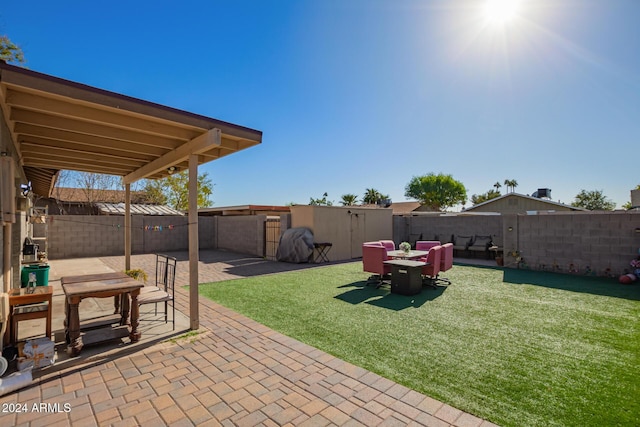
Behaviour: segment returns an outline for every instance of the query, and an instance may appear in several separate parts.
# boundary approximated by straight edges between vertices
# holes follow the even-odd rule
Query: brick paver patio
[[[0,426],[156,426],[160,425],[183,426],[398,426],[413,425],[436,426],[489,426],[493,424],[402,386],[279,333],[206,299],[200,298],[200,327],[198,334],[138,348],[134,352],[63,372],[0,398]],[[202,251],[200,265],[200,283],[308,267],[270,262],[218,251]],[[153,273],[154,255],[135,255],[131,265]],[[181,252],[178,256],[178,286],[188,283],[187,255]],[[177,286],[176,309],[188,314],[188,291]],[[123,257],[101,258],[102,263],[114,269],[123,269]],[[18,406],[27,411],[17,413]]]

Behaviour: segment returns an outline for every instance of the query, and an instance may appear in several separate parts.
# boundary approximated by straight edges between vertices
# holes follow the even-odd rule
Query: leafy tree
[[[340,203],[344,206],[352,206],[356,204],[358,200],[357,199],[357,195],[353,194],[345,194],[341,196],[341,201]]]
[[[5,35],[0,35],[0,59],[8,63],[21,64],[25,63],[24,55],[20,47],[16,45]]]
[[[318,199],[310,198],[310,202],[309,205],[320,206],[332,206],[333,202],[327,200],[328,194],[326,191],[324,194],[323,192],[323,197]]]
[[[88,203],[92,204],[96,202],[112,202],[108,196],[108,192],[119,187],[121,180],[118,176],[113,175],[85,172],[77,172],[75,175],[76,187],[81,189]]]
[[[602,190],[587,191],[583,189],[581,192],[576,195],[573,204],[573,206],[579,207],[590,210],[614,210],[616,205],[612,201],[605,197]]]
[[[489,190],[489,191],[483,194],[477,195],[472,195],[471,200],[472,204],[475,205],[479,204],[498,197],[501,196],[501,192],[494,190]]]
[[[389,195],[384,195],[377,190],[372,188],[368,189],[366,189],[365,192],[363,199],[363,203],[366,204],[376,204],[382,201],[382,200],[389,199]]]
[[[516,180],[512,179],[506,179],[504,182],[504,184],[507,188],[507,190],[511,189],[510,193],[511,192],[514,192],[516,187],[518,186],[518,182]]]
[[[432,173],[422,176],[414,176],[405,188],[405,196],[409,198],[413,198],[417,200],[422,204],[434,210],[442,211],[459,203],[465,204],[467,198],[467,194],[465,186],[450,175],[439,174],[437,175]]]
[[[188,210],[188,188],[189,178],[187,169],[182,171],[158,180],[147,180],[144,190],[154,203],[167,204],[177,210]],[[207,173],[198,174],[197,181],[198,193],[197,200],[198,208],[211,206],[211,202],[210,198],[213,188],[213,184],[209,178]]]

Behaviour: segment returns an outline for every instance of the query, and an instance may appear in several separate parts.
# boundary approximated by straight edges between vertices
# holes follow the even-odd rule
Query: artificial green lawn
[[[506,270],[457,265],[445,274],[454,284],[437,289],[426,288],[417,296],[391,295],[388,287],[364,286],[369,274],[362,272],[362,263],[357,262],[201,285],[201,294],[273,329],[465,411],[503,426],[581,426],[640,425],[640,285],[621,285],[614,280],[517,270]]]

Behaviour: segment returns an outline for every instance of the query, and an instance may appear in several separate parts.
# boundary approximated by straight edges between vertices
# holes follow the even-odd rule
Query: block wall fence
[[[446,241],[453,235],[492,235],[494,244],[503,249],[505,266],[513,268],[524,268],[569,273],[617,276],[630,269],[629,262],[640,253],[640,211],[586,212],[541,213],[534,215],[469,215],[447,216],[394,216],[394,240],[398,243],[402,241],[429,240],[436,238]]]
[[[640,248],[640,211],[622,211],[618,212],[575,212],[522,215],[393,216],[393,239],[397,244],[403,241],[414,242],[419,239],[448,241],[452,235],[491,235],[495,244],[503,250],[505,267],[553,271],[557,272],[616,276],[628,270],[631,259],[637,255]],[[97,256],[123,255],[124,250],[124,218],[120,216],[95,216],[53,215],[48,218],[49,258],[54,259]],[[220,217],[199,217],[199,244],[201,249],[221,249],[261,257],[265,256],[265,215]],[[132,216],[132,250],[134,254],[188,250],[187,217]],[[281,232],[290,227],[291,215],[282,215],[281,220]]]
[[[48,258],[53,259],[120,255],[124,253],[124,216],[72,215],[49,215],[48,220]],[[245,217],[199,217],[199,248],[204,249],[223,249],[258,256],[264,256],[264,219],[259,216]],[[188,250],[188,218],[181,216],[132,216],[132,254],[166,252]]]

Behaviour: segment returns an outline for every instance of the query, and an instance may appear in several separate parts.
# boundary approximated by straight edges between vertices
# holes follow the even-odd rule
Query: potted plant
[[[410,243],[406,242],[401,242],[399,245],[399,249],[405,252],[405,253],[409,253],[411,251],[411,247]]]
[[[141,281],[146,282],[148,278],[147,274],[146,273],[143,269],[133,269],[129,270],[124,271],[128,276]]]

